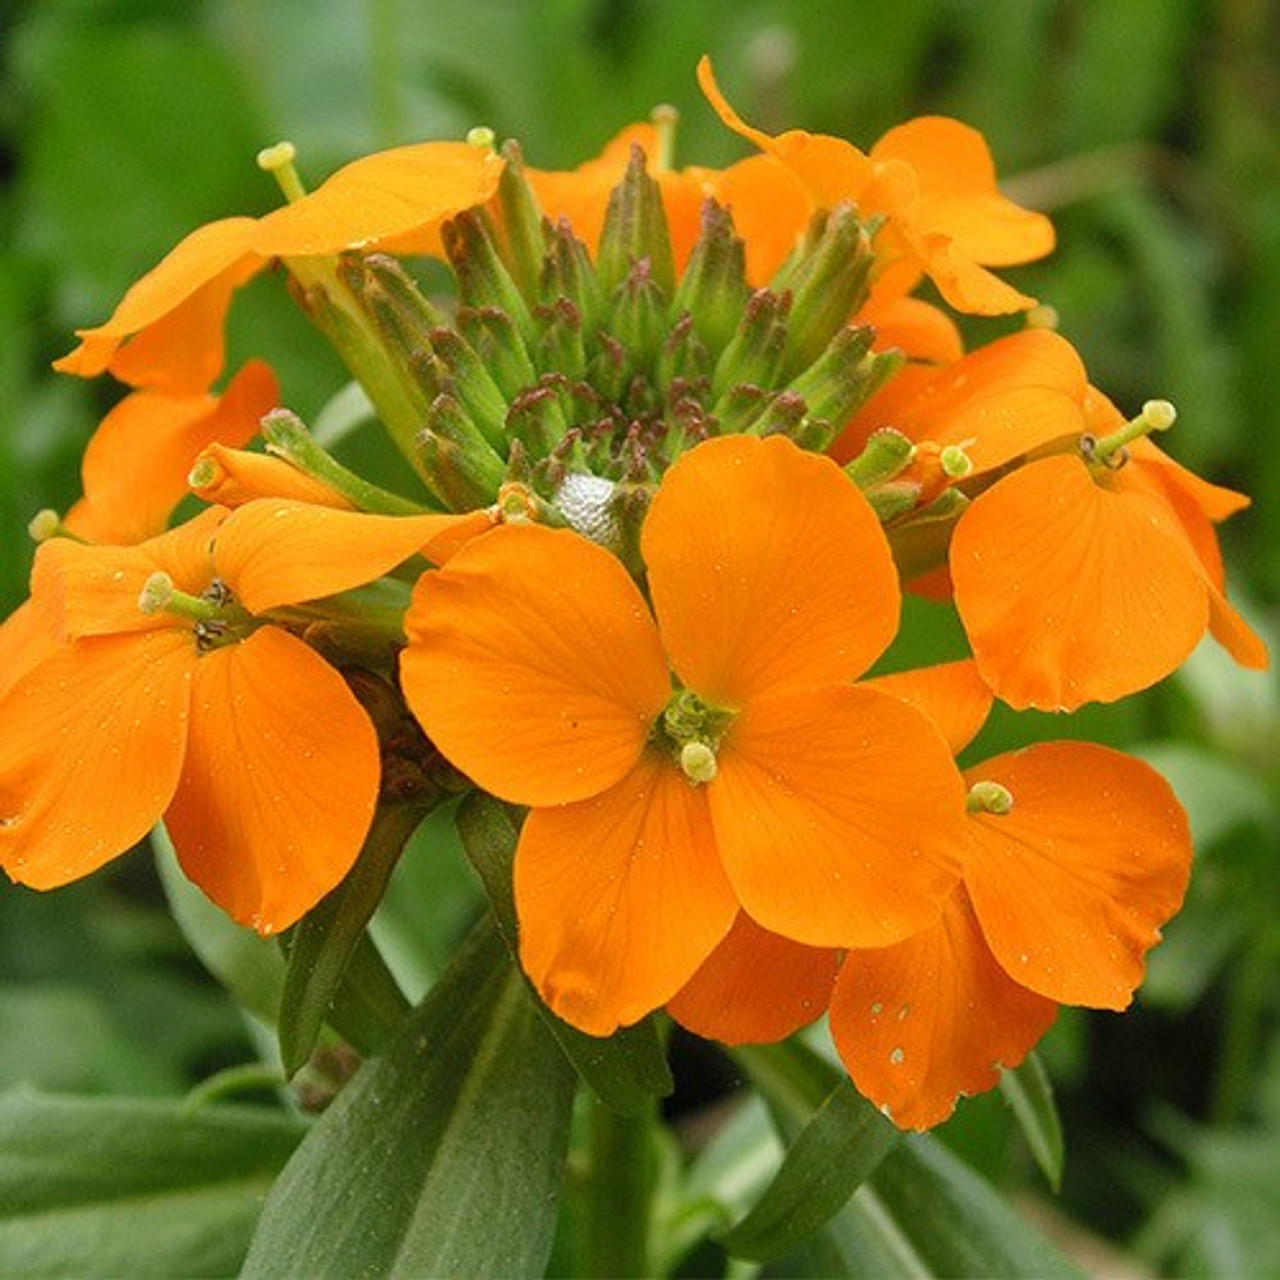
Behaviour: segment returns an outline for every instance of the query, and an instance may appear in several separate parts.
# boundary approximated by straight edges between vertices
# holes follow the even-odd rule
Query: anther
[[[973,784],[969,791],[966,804],[967,811],[971,813],[987,813],[1000,816],[1008,814],[1013,808],[1014,798],[1011,792],[1004,786],[994,781],[984,780]]]

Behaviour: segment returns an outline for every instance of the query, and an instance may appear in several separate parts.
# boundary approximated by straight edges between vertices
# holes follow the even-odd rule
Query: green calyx
[[[854,412],[897,366],[897,359],[871,352],[872,331],[846,323],[866,296],[873,258],[870,227],[847,205],[818,216],[769,287],[754,289],[748,284],[744,247],[726,210],[709,200],[702,213],[701,234],[678,275],[660,186],[638,147],[609,201],[599,245],[592,254],[563,219],[554,223],[543,215],[516,146],[506,145],[506,166],[496,197],[487,208],[468,210],[445,225],[441,237],[457,283],[457,302],[450,316],[424,297],[399,263],[376,253],[344,264],[343,280],[400,370],[402,396],[418,413],[414,462],[438,500],[455,511],[494,504],[501,485],[516,479],[564,516],[565,523],[616,548],[632,548],[649,499],[670,462],[700,441],[723,433],[784,434],[806,449],[824,450]]]

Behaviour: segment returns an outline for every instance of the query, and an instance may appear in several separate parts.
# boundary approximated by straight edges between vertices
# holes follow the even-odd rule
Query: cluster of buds
[[[658,1010],[726,1044],[781,1039],[824,1014],[855,1084],[904,1127],[929,1127],[1024,1058],[1063,1003],[1122,1009],[1141,980],[1144,955],[1182,900],[1191,857],[1186,819],[1166,783],[1140,761],[1082,742],[1042,743],[977,764],[957,764],[994,702],[1062,711],[1135,693],[1173,671],[1208,630],[1247,666],[1265,665],[1266,649],[1226,600],[1213,525],[1245,500],[1192,476],[1150,442],[1175,416],[1157,400],[1126,424],[1057,333],[1032,325],[966,354],[953,313],[1014,314],[1034,304],[989,270],[1047,253],[1052,228],[999,195],[984,142],[955,120],[912,120],[865,152],[824,135],[759,133],[735,116],[702,66],[711,103],[760,153],[722,170],[670,168],[672,117],[627,130],[601,157],[568,174],[537,171],[488,134],[367,156],[307,194],[284,146],[263,154],[290,200],[264,219],[229,218],[197,230],[149,273],[59,367],[84,377],[109,372],[131,388],[88,446],[82,501],[62,518],[43,513],[30,599],[0,630],[0,862],[14,880],[47,889],[86,875],[165,821],[186,874],[235,919],[270,934],[301,920],[359,864],[388,865],[422,816],[449,794],[477,790],[526,810],[512,872],[520,962],[543,1002],[580,1031],[603,1037]],[[400,475],[372,480],[333,456],[286,407],[269,368],[251,361],[219,390],[225,314],[238,287],[272,261],[282,261],[300,307],[332,342],[405,461]],[[923,670],[894,670],[903,588],[954,602],[973,656]],[[440,299],[415,280],[411,260],[426,253],[451,267],[455,295]],[[207,505],[169,527],[189,491]]]

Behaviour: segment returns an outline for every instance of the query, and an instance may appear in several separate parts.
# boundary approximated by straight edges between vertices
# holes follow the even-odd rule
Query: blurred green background
[[[1280,375],[1274,302],[1280,287],[1280,158],[1276,152],[1278,11],[1256,0],[621,0],[8,0],[0,23],[0,612],[22,599],[31,557],[24,524],[41,505],[65,509],[78,493],[78,454],[117,390],[52,375],[48,362],[71,347],[73,328],[101,321],[130,282],[197,223],[228,214],[264,212],[276,197],[252,161],[259,146],[289,137],[310,183],[367,150],[489,125],[541,167],[573,166],[659,102],[680,108],[679,163],[722,163],[744,153],[699,97],[692,69],[708,51],[728,96],[753,124],[835,132],[865,146],[906,116],[934,112],[960,116],[987,135],[1009,194],[1054,216],[1060,247],[1051,260],[1009,274],[1055,308],[1098,383],[1128,412],[1155,395],[1179,405],[1179,427],[1161,443],[1207,478],[1248,491],[1256,504],[1222,531],[1233,597],[1275,646],[1280,573]],[[1200,859],[1187,909],[1167,930],[1136,1009],[1122,1018],[1065,1012],[1042,1050],[1059,1091],[1069,1141],[1065,1188],[1048,1210],[1140,1270],[1172,1274],[1257,1274],[1280,1269],[1280,1047],[1276,963],[1280,955],[1280,736],[1275,676],[1240,673],[1210,644],[1160,690],[1071,718],[997,716],[988,745],[1070,734],[1138,751],[1166,771],[1191,813]],[[0,1089],[20,1080],[54,1091],[178,1094],[212,1070],[251,1056],[244,1022],[190,956],[168,916],[148,858],[135,855],[74,888],[47,897],[0,885]],[[340,371],[271,281],[259,281],[236,306],[233,352],[264,352],[278,369],[290,405],[311,414],[340,383]],[[1045,1198],[998,1096],[966,1104],[944,1134],[965,1157],[1016,1195]]]

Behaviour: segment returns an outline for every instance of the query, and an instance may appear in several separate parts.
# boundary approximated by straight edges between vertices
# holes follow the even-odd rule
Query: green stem
[[[638,1277],[650,1274],[649,1238],[658,1162],[654,1134],[656,1103],[643,1115],[621,1115],[591,1096],[588,1105],[588,1169],[583,1201],[580,1262],[583,1274],[594,1277]]]
[[[1255,933],[1246,952],[1236,967],[1228,992],[1225,1020],[1210,1109],[1210,1122],[1217,1127],[1228,1127],[1240,1119],[1249,1101],[1261,1052],[1259,1044],[1273,987],[1274,945],[1269,936],[1269,916],[1257,924]]]

